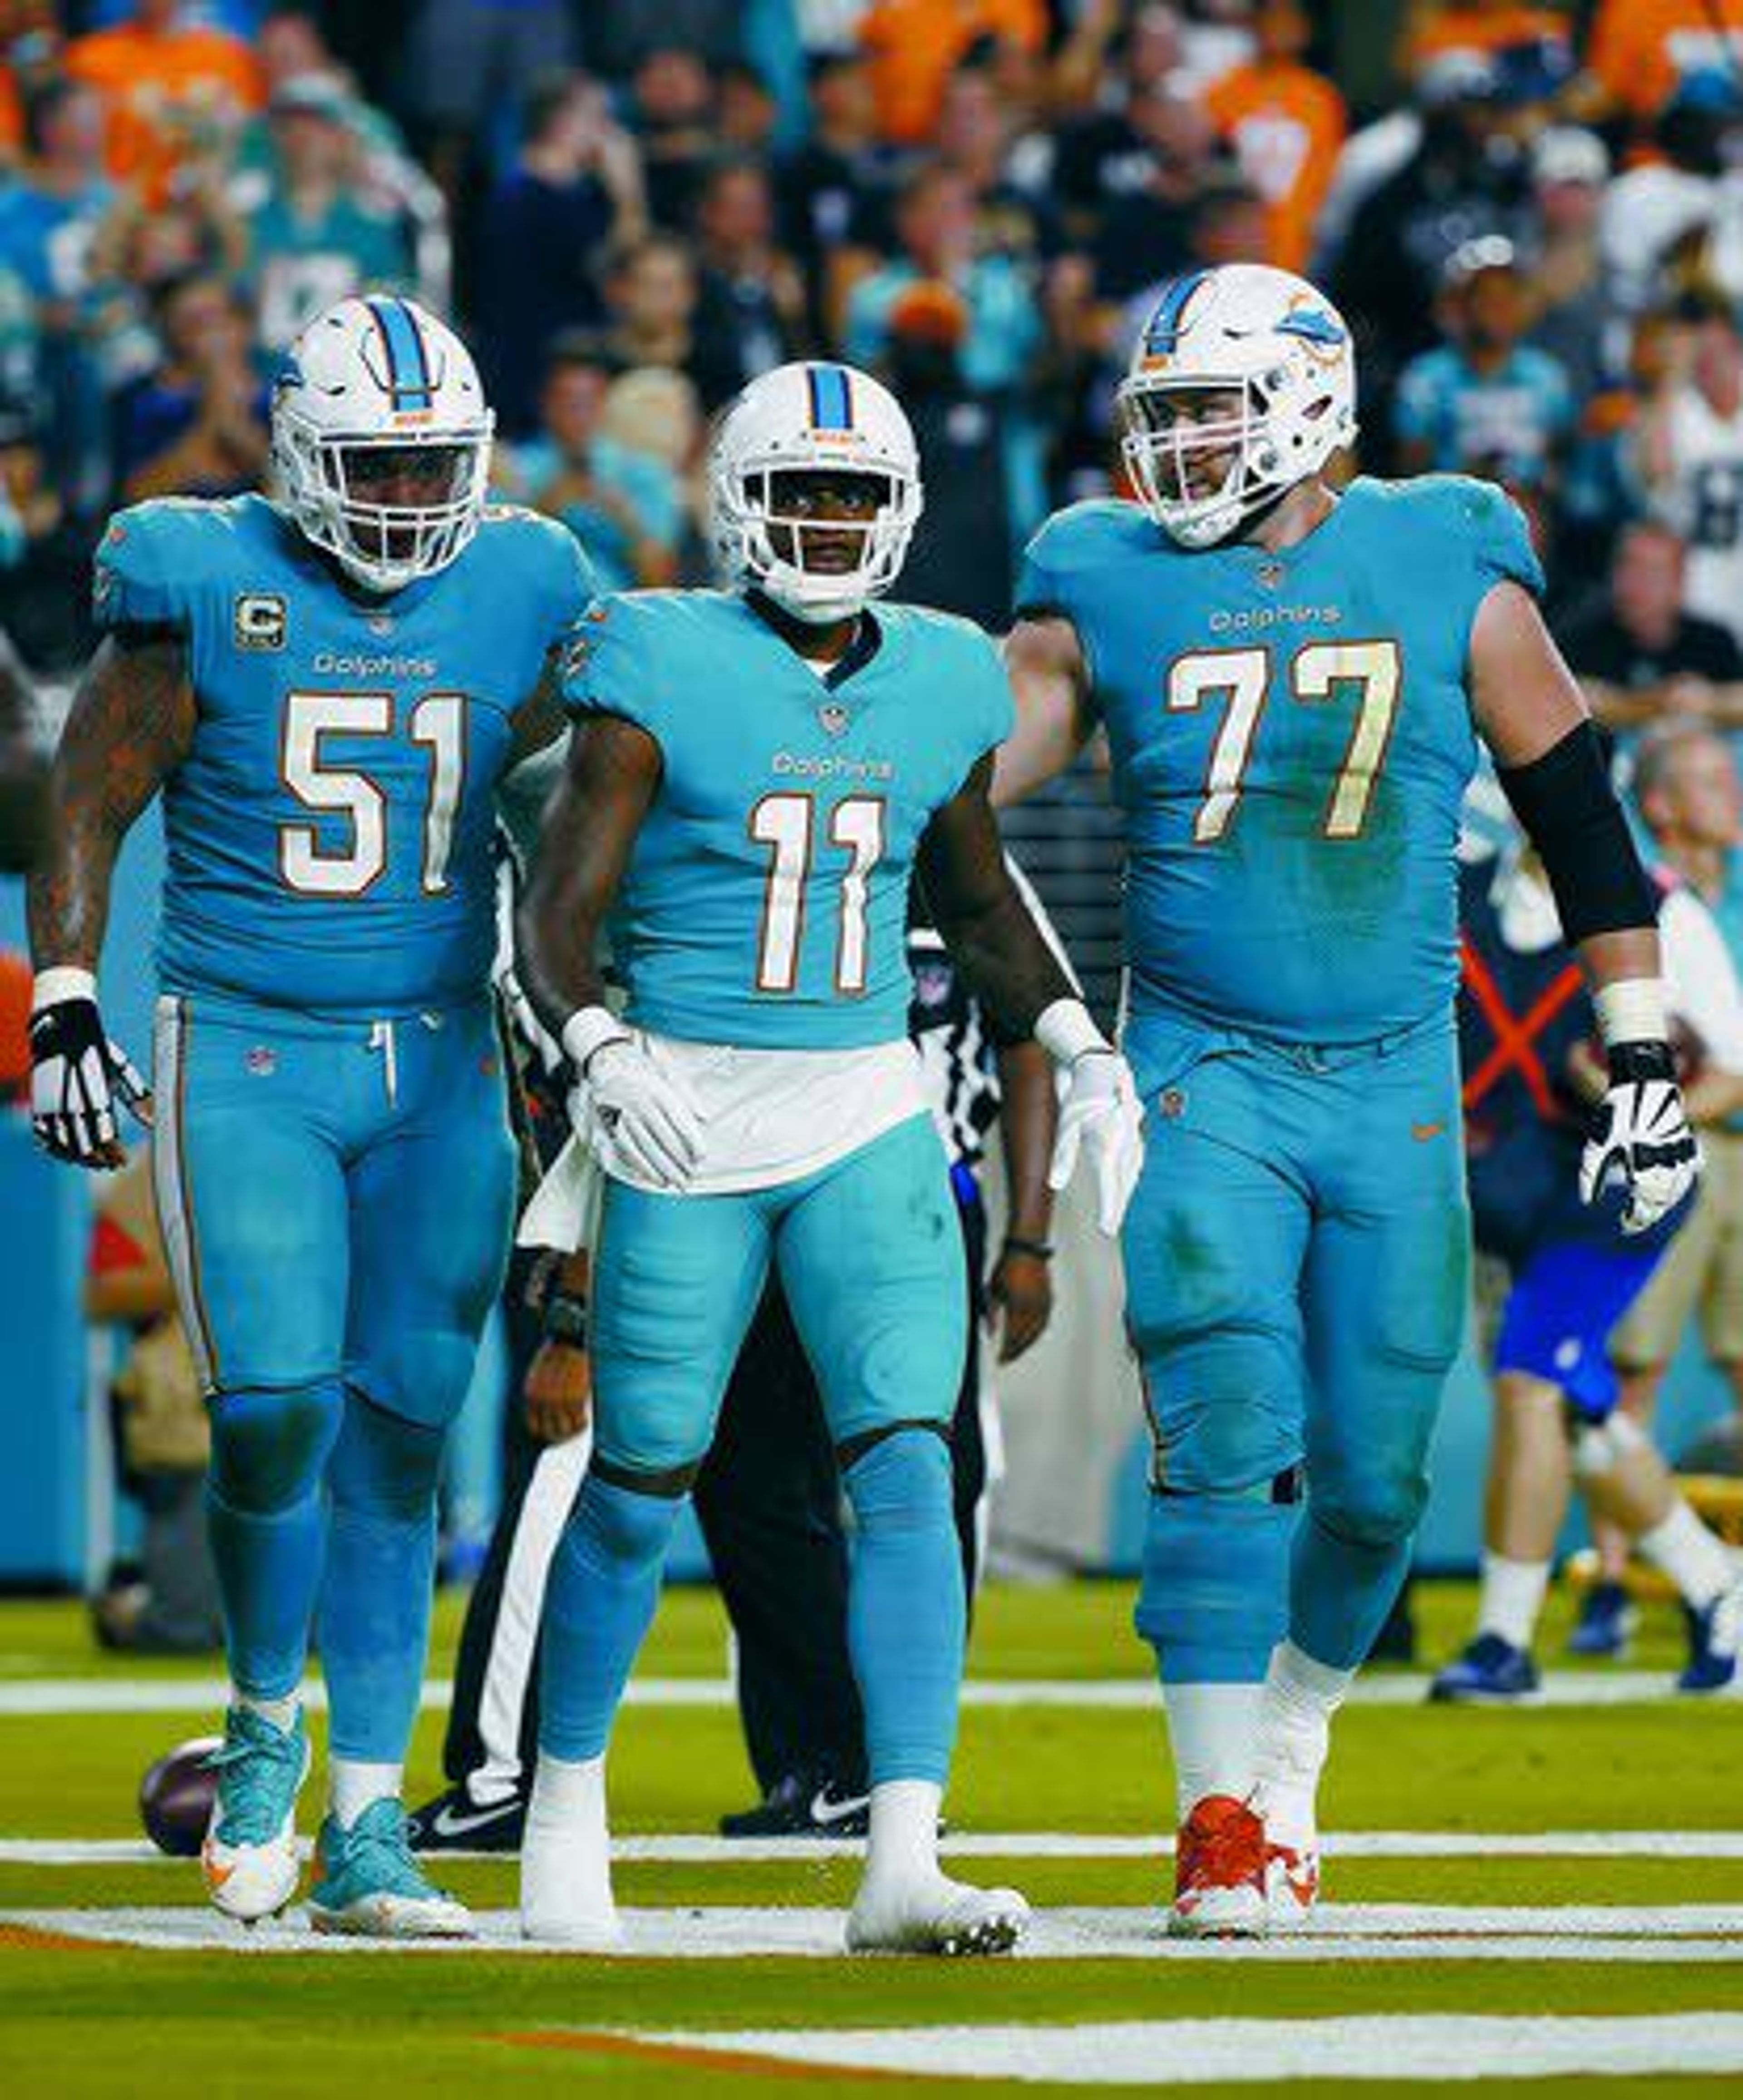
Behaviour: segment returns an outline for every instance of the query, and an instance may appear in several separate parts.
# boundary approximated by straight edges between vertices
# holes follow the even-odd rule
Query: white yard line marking
[[[135,1713],[219,1713],[227,1699],[227,1686],[220,1678],[123,1677],[0,1679],[0,1718]],[[1158,1708],[1158,1693],[1149,1679],[970,1680],[964,1688],[963,1704],[971,1709],[1051,1708],[1149,1711]],[[1551,1677],[1527,1711],[1544,1706],[1585,1708],[1660,1701],[1672,1696],[1672,1675],[1646,1671],[1568,1671]],[[662,1708],[719,1709],[733,1707],[736,1696],[729,1679],[651,1677],[630,1683],[625,1703]],[[1352,1705],[1393,1707],[1424,1705],[1429,1679],[1419,1672],[1358,1680],[1350,1697]],[[424,1687],[423,1705],[434,1711],[451,1704],[452,1682],[431,1679]],[[1683,1697],[1679,1709],[1688,1713],[1715,1708],[1734,1713],[1743,1710],[1732,1701]],[[324,1707],[324,1691],[312,1681],[307,1694],[311,1709]]]
[[[1547,1961],[1626,1963],[1743,1963],[1743,1908],[1734,1907],[1478,1908],[1420,1905],[1331,1905],[1312,1930],[1266,1943],[1198,1943],[1167,1939],[1158,1907],[1067,1907],[1037,1912],[1024,1953],[1051,1958],[1290,1961]],[[202,1906],[0,1910],[0,1928],[21,1927],[108,1943],[263,1953],[453,1952],[433,1943],[327,1939],[312,1933],[300,1911],[247,1930]],[[800,1907],[626,1908],[627,1953],[655,1958],[719,1958],[758,1956],[833,1957],[842,1953],[843,1913],[836,1910]],[[514,1912],[477,1912],[478,1940],[492,1952],[552,1953],[521,1943]]]
[[[713,2052],[741,2065],[758,2056],[769,2063],[1037,2082],[1185,2085],[1261,2080],[1432,2080],[1743,2071],[1743,2014],[1701,2014],[1631,2017],[1489,2017],[1407,2015],[1277,2020],[1166,2021],[1060,2027],[940,2027],[828,2032],[744,2031],[619,2035],[599,2039],[642,2045],[651,2061],[676,2059],[702,2070]],[[546,2030],[526,2040],[564,2046],[564,2032]],[[567,2044],[585,2053],[592,2038],[576,2032]]]
[[[1380,1831],[1326,1833],[1321,1842],[1326,1855],[1339,1859],[1423,1860],[1511,1857],[1622,1860],[1743,1860],[1743,1831],[1621,1830],[1501,1833]],[[776,1862],[800,1865],[821,1859],[859,1857],[864,1851],[863,1840],[726,1839],[702,1833],[618,1837],[612,1847],[616,1860],[705,1866]],[[1024,1831],[946,1834],[940,1849],[957,1859],[1162,1860],[1172,1855],[1172,1836]],[[56,1867],[161,1863],[165,1858],[144,1839],[14,1838],[0,1838],[0,1864]],[[480,1860],[503,1855],[457,1850],[441,1856]]]

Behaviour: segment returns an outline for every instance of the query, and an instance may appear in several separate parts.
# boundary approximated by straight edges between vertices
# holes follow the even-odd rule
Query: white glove
[[[1670,1048],[1662,1040],[1613,1044],[1608,1050],[1610,1084],[1591,1114],[1580,1167],[1581,1201],[1591,1205],[1614,1180],[1626,1189],[1628,1198],[1621,1221],[1624,1233],[1638,1233],[1656,1224],[1689,1193],[1703,1164],[1699,1145],[1688,1122]]]
[[[1048,1176],[1049,1188],[1058,1193],[1070,1182],[1081,1150],[1087,1158],[1095,1190],[1097,1221],[1102,1233],[1114,1238],[1119,1232],[1143,1165],[1142,1109],[1129,1068],[1122,1055],[1106,1046],[1081,1052],[1068,1068],[1066,1092],[1060,1105],[1057,1128]]]
[[[597,1044],[585,1061],[584,1077],[571,1098],[571,1117],[577,1131],[585,1133],[608,1171],[619,1166],[633,1180],[677,1191],[684,1187],[701,1153],[703,1118],[685,1089],[673,1076],[662,1070],[631,1035],[619,1033]]]
[[[31,1099],[33,1130],[38,1144],[55,1158],[92,1168],[121,1164],[115,1103],[123,1102],[142,1123],[149,1121],[149,1092],[143,1079],[118,1045],[107,1037],[97,1004],[94,977],[82,968],[44,969],[37,977],[29,1036],[33,1065]]]

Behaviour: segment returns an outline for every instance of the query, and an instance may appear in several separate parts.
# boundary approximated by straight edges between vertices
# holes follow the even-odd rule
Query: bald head
[[[1701,722],[1675,721],[1657,725],[1643,738],[1635,758],[1634,792],[1644,819],[1656,840],[1671,850],[1679,844],[1707,849],[1734,845],[1743,831],[1743,792],[1730,742]]]

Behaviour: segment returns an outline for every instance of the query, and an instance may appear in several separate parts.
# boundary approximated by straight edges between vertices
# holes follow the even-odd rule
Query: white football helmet
[[[472,539],[485,502],[493,421],[470,355],[448,326],[408,299],[381,295],[345,298],[311,321],[287,354],[271,397],[271,445],[282,508],[313,544],[328,552],[352,579],[374,593],[391,593],[449,565]],[[439,478],[428,503],[384,504],[371,498],[367,483],[385,453],[406,454],[423,452]]]
[[[819,625],[850,617],[889,587],[899,571],[923,505],[917,449],[909,421],[889,390],[867,374],[838,363],[804,362],[779,366],[749,383],[727,408],[716,435],[708,461],[712,532],[721,567],[734,582],[755,586],[796,619]],[[827,470],[871,477],[883,483],[882,498],[869,521],[831,523],[831,532],[861,534],[860,558],[853,567],[832,572],[803,567],[801,531],[819,520],[779,514],[775,506],[775,476]],[[777,551],[770,528],[785,528],[792,559]]]
[[[1231,537],[1253,514],[1317,469],[1356,435],[1354,364],[1349,329],[1330,302],[1304,279],[1268,265],[1238,263],[1188,273],[1166,286],[1143,331],[1118,397],[1124,461],[1145,510],[1175,541],[1192,549],[1213,546]],[[1225,391],[1238,397],[1238,406],[1214,422],[1179,417],[1176,396]]]

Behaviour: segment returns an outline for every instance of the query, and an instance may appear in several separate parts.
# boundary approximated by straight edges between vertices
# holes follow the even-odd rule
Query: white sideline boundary
[[[1036,1911],[1020,1958],[1286,1962],[1551,1961],[1637,1965],[1743,1964],[1743,1906],[1489,1907],[1359,1904],[1326,1906],[1308,1928],[1286,1937],[1254,1942],[1198,1942],[1167,1938],[1158,1907],[1066,1907]],[[300,1908],[249,1930],[202,1906],[16,1908],[0,1911],[0,1930],[21,1928],[90,1942],[163,1950],[232,1952],[256,1956],[350,1954],[440,1956],[474,1952],[598,1961],[521,1941],[514,1911],[479,1911],[472,1943],[400,1942],[316,1935]],[[830,1908],[686,1907],[623,1910],[628,1957],[653,1959],[830,1958],[843,1955],[844,1912]]]
[[[227,1701],[228,1686],[222,1678],[134,1677],[0,1679],[0,1718],[153,1713],[219,1714]],[[963,1705],[971,1710],[1042,1708],[1160,1712],[1159,1695],[1150,1679],[971,1679],[963,1688]],[[1661,1701],[1674,1696],[1670,1672],[1581,1670],[1552,1674],[1522,1711],[1552,1708],[1594,1708]],[[727,1679],[650,1678],[631,1681],[625,1704],[664,1709],[729,1709],[736,1706],[735,1688]],[[1406,1707],[1426,1704],[1429,1674],[1415,1672],[1358,1679],[1348,1702],[1357,1706]],[[452,1701],[452,1680],[435,1678],[425,1683],[421,1702],[426,1710],[445,1710]],[[1725,1699],[1682,1697],[1678,1706],[1690,1714],[1705,1708],[1743,1712],[1743,1702]],[[324,1689],[312,1677],[306,1694],[311,1710],[324,1709]]]
[[[1743,1860],[1743,1831],[1638,1830],[1491,1833],[1427,1831],[1367,1831],[1323,1833],[1321,1844],[1326,1856],[1339,1860],[1450,1860],[1503,1857],[1615,1860]],[[859,1857],[864,1850],[862,1840],[727,1839],[703,1833],[623,1836],[613,1840],[613,1859],[622,1863],[655,1862],[699,1866],[781,1863],[801,1867],[819,1860]],[[957,1859],[1159,1860],[1172,1855],[1172,1835],[1020,1831],[947,1833],[940,1844],[942,1855]],[[95,1839],[0,1837],[0,1865],[64,1868],[110,1865],[189,1865],[168,1859],[143,1838]],[[443,1854],[443,1858],[483,1860],[505,1855],[458,1851]]]
[[[1305,2019],[1171,2020],[1063,2026],[1003,2026],[826,2031],[740,2031],[593,2033],[547,2028],[506,2040],[584,2053],[602,2044],[629,2046],[629,2058],[705,2071],[713,2056],[723,2068],[750,2069],[760,2058],[771,2071],[796,2067],[1075,2085],[1195,2085],[1220,2081],[1456,2080],[1743,2071],[1743,2015],[1703,2014],[1628,2017],[1388,2015]]]

